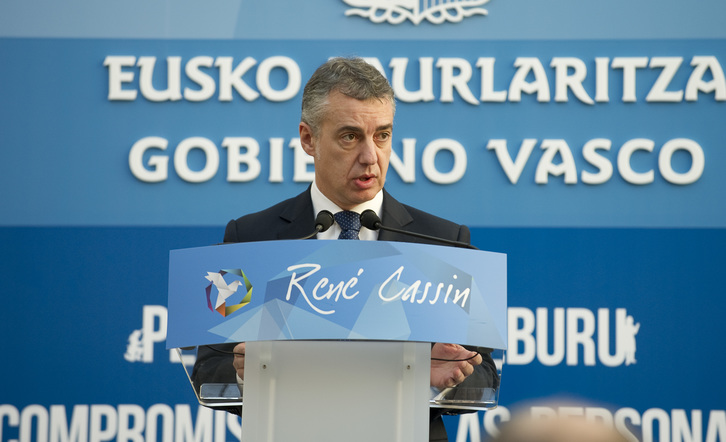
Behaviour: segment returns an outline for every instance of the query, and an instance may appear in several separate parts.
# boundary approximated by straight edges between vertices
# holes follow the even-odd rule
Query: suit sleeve
[[[462,242],[469,244],[471,243],[471,238],[470,231],[468,227],[464,225],[460,226],[459,234],[457,240],[457,241]]]
[[[233,357],[232,352],[235,344],[221,344],[212,346],[201,346],[197,347],[197,355],[192,371],[191,378],[194,388],[199,396],[201,385],[207,383],[221,383],[232,384],[237,382],[235,370],[233,366]],[[226,243],[239,242],[237,231],[237,222],[231,219],[226,226],[223,241]],[[223,409],[229,412],[240,415],[241,413],[241,407],[224,407]]]
[[[226,226],[224,235],[223,242],[228,243],[240,242],[237,232],[237,222],[234,220],[230,220]]]

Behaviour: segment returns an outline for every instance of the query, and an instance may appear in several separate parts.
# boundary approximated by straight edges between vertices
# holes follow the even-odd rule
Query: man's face
[[[346,210],[371,199],[383,188],[390,158],[393,117],[392,104],[386,100],[373,99],[365,101],[354,99],[335,91],[329,95],[327,112],[319,128],[317,136],[313,136],[312,129],[305,123],[300,123],[299,131],[302,146],[306,153],[314,157],[316,184],[322,193],[341,208]]]

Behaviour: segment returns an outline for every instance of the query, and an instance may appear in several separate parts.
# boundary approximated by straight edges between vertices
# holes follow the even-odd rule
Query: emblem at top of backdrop
[[[488,10],[479,7],[489,2],[489,0],[367,0],[343,0],[347,5],[354,7],[345,12],[346,16],[356,15],[367,18],[374,23],[386,22],[396,25],[408,20],[417,25],[425,19],[434,24],[440,24],[446,21],[453,22],[459,22],[468,17],[475,15],[488,15]]]

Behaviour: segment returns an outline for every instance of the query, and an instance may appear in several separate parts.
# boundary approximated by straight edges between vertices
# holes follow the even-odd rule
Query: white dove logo
[[[218,294],[216,304],[214,308],[216,309],[226,302],[226,299],[236,292],[240,285],[241,285],[241,281],[237,280],[228,285],[221,274],[216,272],[207,272],[208,275],[205,278],[211,282],[218,290]]]
[[[235,270],[230,269],[217,272],[208,272],[204,278],[211,282],[206,289],[208,307],[212,310],[219,312],[222,316],[226,316],[249,303],[251,298],[252,285],[242,271],[238,269]],[[247,292],[239,304],[227,305],[227,299],[237,292],[243,281],[246,288]],[[225,281],[224,276],[228,272],[242,277],[244,281],[236,280],[229,284]],[[217,288],[218,293],[214,307],[212,307],[211,298],[211,289],[212,285]]]

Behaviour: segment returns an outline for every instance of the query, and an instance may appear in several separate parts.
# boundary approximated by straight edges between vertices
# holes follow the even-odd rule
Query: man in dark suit
[[[393,90],[385,78],[373,67],[361,59],[336,58],[324,63],[313,75],[304,89],[299,131],[302,148],[315,159],[315,180],[305,192],[262,211],[228,222],[224,242],[240,242],[300,238],[314,230],[315,215],[325,209],[335,214],[336,222],[330,229],[317,235],[317,239],[350,239],[425,242],[429,241],[398,233],[370,230],[360,226],[357,215],[369,209],[377,213],[385,226],[467,243],[471,240],[468,228],[399,203],[383,189],[389,162],[395,105]],[[496,388],[498,379],[494,364],[487,350],[475,351],[453,344],[435,344],[432,349],[431,386],[440,389],[454,387],[463,383]],[[221,379],[235,379],[242,384],[244,377],[244,343],[228,346],[225,351],[235,353],[233,364],[218,349],[200,348],[192,378]],[[447,410],[438,410],[431,413],[430,441],[447,441],[441,414]]]

